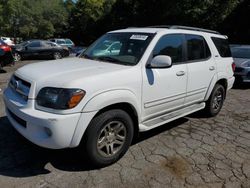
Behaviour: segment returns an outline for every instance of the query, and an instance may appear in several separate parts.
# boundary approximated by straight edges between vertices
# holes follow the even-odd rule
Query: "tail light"
[[[233,61],[232,65],[232,69],[234,73],[235,71],[236,65]]]
[[[0,46],[1,49],[6,52],[11,51],[11,47],[10,47],[6,45],[1,45],[3,46]]]

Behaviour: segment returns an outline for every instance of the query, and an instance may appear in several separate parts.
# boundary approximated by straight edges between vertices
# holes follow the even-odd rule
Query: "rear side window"
[[[198,35],[185,35],[187,44],[187,60],[189,61],[193,61],[206,59],[210,57],[211,57],[211,53],[207,43],[203,37]]]
[[[41,47],[41,45],[39,41],[35,41],[37,42],[32,42],[27,46],[32,47]]]
[[[183,62],[183,35],[179,34],[168,34],[170,35],[166,35],[161,38],[156,45],[153,51],[153,55],[154,57],[158,55],[166,55],[171,57],[173,63],[182,62]]]
[[[227,39],[212,37],[212,41],[213,41],[221,57],[231,57],[232,55],[230,49],[229,44]]]

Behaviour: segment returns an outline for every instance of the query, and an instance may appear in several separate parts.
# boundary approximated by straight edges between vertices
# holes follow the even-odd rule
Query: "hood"
[[[236,65],[236,67],[242,67],[242,63],[243,64],[247,62],[250,61],[250,59],[240,58],[234,58],[234,61]]]
[[[74,80],[81,79],[84,77],[91,77],[108,73],[109,72],[114,72],[114,71],[128,68],[128,66],[121,65],[110,63],[91,60],[86,59],[82,58],[75,57],[73,58],[67,58],[59,60],[45,61],[46,62],[35,63],[27,65],[17,70],[15,74],[27,79],[32,82],[46,81],[50,82],[50,81],[55,83],[56,81],[62,84],[66,82],[67,83]]]

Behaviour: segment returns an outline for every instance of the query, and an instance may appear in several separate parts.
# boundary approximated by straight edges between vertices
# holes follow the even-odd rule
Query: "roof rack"
[[[175,29],[182,29],[187,30],[198,31],[210,33],[216,34],[220,34],[219,32],[212,30],[205,29],[194,27],[183,26],[175,25],[157,25],[155,26],[150,26],[147,28],[160,28]]]

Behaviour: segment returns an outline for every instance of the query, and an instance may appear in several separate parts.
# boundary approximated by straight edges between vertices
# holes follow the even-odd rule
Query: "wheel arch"
[[[226,97],[226,92],[227,94],[226,90],[227,92],[228,83],[227,79],[224,77],[222,77],[218,79],[216,78],[218,77],[214,76],[213,79],[212,79],[206,95],[205,97],[205,101],[207,101],[209,98],[212,92],[214,87],[215,87],[216,84],[219,84],[223,86],[225,90],[225,99]]]
[[[113,109],[119,109],[123,110],[129,114],[133,122],[134,126],[134,133],[133,138],[135,139],[139,132],[139,128],[140,110],[139,106],[136,102],[136,98],[134,94],[131,92],[127,90],[112,90],[114,91],[105,92],[97,95],[88,101],[85,105],[82,110],[82,114],[75,131],[73,138],[72,137],[71,147],[75,147],[79,145],[82,140],[83,140],[85,132],[93,118],[106,111]],[[84,114],[89,114],[88,117],[83,117],[86,115]]]
[[[118,103],[112,104],[110,105],[105,107],[98,111],[94,117],[98,116],[100,114],[113,109],[119,109],[125,111],[131,118],[133,122],[134,130],[133,141],[136,138],[139,132],[139,121],[138,114],[135,108],[132,104],[125,102],[120,102],[122,103]]]

